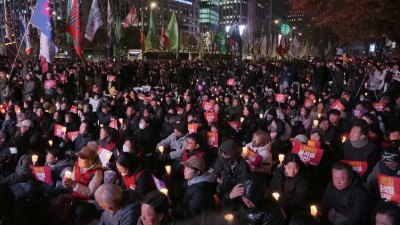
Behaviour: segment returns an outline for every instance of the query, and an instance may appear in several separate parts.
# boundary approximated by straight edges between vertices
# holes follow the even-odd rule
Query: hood
[[[52,165],[48,163],[44,164],[47,166],[50,166],[52,170],[55,168],[65,166],[69,166],[73,167],[74,165],[74,161],[73,161],[71,156],[66,154],[64,159],[57,162],[56,164]]]
[[[140,203],[142,198],[139,192],[132,190],[128,189],[123,191],[123,202],[122,202],[120,207],[116,213],[116,214],[121,215],[128,213],[132,213],[132,211],[136,210],[140,210],[141,203]]]
[[[90,170],[101,169],[102,167],[102,163],[98,155],[96,155],[96,159],[94,163],[87,169],[80,168],[82,169],[80,170],[84,170],[80,173],[86,172],[84,171]]]
[[[251,201],[254,205],[258,206],[262,205],[262,204],[265,199],[266,194],[267,192],[267,188],[266,184],[262,178],[261,180],[258,175],[254,173],[249,173],[251,174],[246,174],[241,180],[241,182],[244,188],[243,195],[245,197]]]
[[[231,139],[228,140],[221,144],[220,149],[221,150],[227,153],[233,157],[236,161],[239,161],[241,157],[241,150],[235,141]]]
[[[253,147],[251,142],[245,145],[247,146],[244,147],[247,147],[251,149],[253,151],[257,153],[264,151],[266,151],[269,144],[265,145],[266,146],[257,147]]]
[[[193,179],[188,181],[188,186],[190,186],[197,183],[206,182],[211,183],[215,182],[216,177],[215,174],[211,173],[207,171],[208,172],[206,172],[199,176],[194,177]]]

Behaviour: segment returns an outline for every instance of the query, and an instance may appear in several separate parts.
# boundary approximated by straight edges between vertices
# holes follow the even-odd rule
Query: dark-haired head
[[[376,222],[376,224],[395,225],[400,224],[400,207],[398,203],[396,202],[389,201],[382,199],[379,203],[377,209],[377,213],[375,218]]]

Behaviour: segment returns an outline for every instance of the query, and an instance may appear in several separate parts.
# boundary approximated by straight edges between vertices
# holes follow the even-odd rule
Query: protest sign
[[[50,166],[36,166],[30,165],[30,167],[32,170],[32,172],[37,180],[48,184],[51,186],[53,183],[51,175],[51,170]]]
[[[218,133],[212,132],[207,132],[207,146],[211,147],[215,147],[218,148]]]
[[[315,166],[318,166],[322,157],[324,150],[314,147],[309,146],[298,142],[294,142],[293,144],[292,153],[298,154],[300,158],[304,163]]]
[[[368,166],[366,161],[362,161],[346,160],[341,160],[341,162],[349,163],[352,166],[353,170],[357,172],[361,177],[366,171]]]
[[[391,201],[396,201],[394,202],[400,203],[400,178],[396,177],[389,176],[378,173],[377,178],[378,181],[381,198],[384,199]]]

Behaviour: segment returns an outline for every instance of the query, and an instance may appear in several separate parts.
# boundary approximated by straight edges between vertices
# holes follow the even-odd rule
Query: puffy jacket
[[[22,155],[18,162],[14,173],[11,174],[5,178],[0,182],[0,185],[10,185],[22,182],[27,182],[35,179],[33,175],[32,170],[29,165],[32,165],[32,158],[30,154],[24,154],[26,155]]]
[[[74,163],[72,159],[73,158],[68,155],[66,155],[64,159],[59,161],[55,164],[52,164],[46,163],[45,166],[50,166],[51,168],[51,175],[53,183],[52,185],[45,183],[41,184],[45,195],[48,196],[54,197],[65,192],[66,190],[56,188],[62,186],[61,184],[62,178],[63,178],[66,171],[68,171],[72,172],[73,170]]]
[[[156,148],[158,149],[159,146],[169,147],[171,151],[170,154],[171,159],[177,159],[181,157],[183,151],[186,146],[186,138],[188,134],[185,135],[179,138],[176,137],[174,133],[168,136],[168,137],[157,144]]]
[[[79,167],[80,166],[75,166],[71,176],[71,179],[77,182],[74,188],[73,187],[74,194],[76,193],[79,195],[84,196],[88,198],[92,198],[93,197],[95,192],[101,184],[103,180],[103,176],[102,163],[98,156],[97,155],[95,162],[88,168],[87,169]],[[90,178],[89,182],[87,186],[79,183],[78,182],[75,178],[75,170],[79,170],[80,175],[82,176],[85,172],[93,170],[95,172]]]
[[[159,133],[156,130],[153,126],[154,125],[150,125],[146,127],[146,128],[138,130],[136,134],[137,134],[137,140],[138,140],[140,145],[145,152],[147,153],[154,152],[156,144],[160,139]]]
[[[111,113],[108,113],[106,114],[102,112],[100,112],[99,114],[98,121],[99,119],[99,124],[103,124],[104,126],[108,126],[110,124],[111,120]]]
[[[88,142],[92,141],[94,140],[92,135],[90,134],[84,135],[78,134],[78,135],[74,141],[72,142],[71,140],[67,142],[68,145],[72,152],[73,151],[78,152],[83,148],[87,146]]]
[[[132,173],[134,174],[129,174],[123,178],[124,180],[121,184],[124,183],[124,184],[127,189],[131,188],[125,182],[125,180],[128,180],[133,178],[136,186],[136,191],[137,191],[143,196],[152,191],[157,190],[156,185],[154,182],[151,172],[147,167],[147,162],[144,158],[138,157],[137,164],[137,169]]]
[[[131,190],[124,190],[122,193],[122,201],[119,208],[116,212],[112,212],[106,209],[102,214],[100,225],[114,225],[118,224],[123,225],[133,225],[137,223],[140,217],[141,213],[141,196],[138,192]]]
[[[224,112],[231,117],[229,118],[232,120],[240,121],[240,117],[241,117],[243,111],[243,107],[239,105],[234,107],[235,106],[230,105],[228,106],[224,109]]]

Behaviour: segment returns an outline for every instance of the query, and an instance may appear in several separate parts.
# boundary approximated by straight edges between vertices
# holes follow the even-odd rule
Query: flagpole
[[[23,36],[22,39],[23,40],[25,39],[27,34],[29,30],[29,25],[31,24],[31,20],[34,14],[35,13],[32,13],[31,17],[27,25]],[[21,47],[22,47],[23,42],[22,40],[20,44],[15,58],[13,64],[14,65],[15,65],[16,61],[19,56]],[[35,8],[33,12],[37,11],[36,10],[36,6],[37,7],[39,1],[38,0],[35,6]],[[14,69],[14,66],[11,69],[10,74],[11,75]],[[14,36],[16,39],[15,35],[15,31],[14,34]]]

